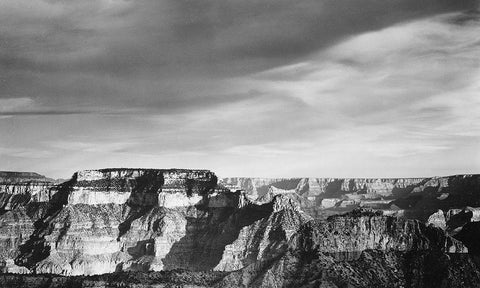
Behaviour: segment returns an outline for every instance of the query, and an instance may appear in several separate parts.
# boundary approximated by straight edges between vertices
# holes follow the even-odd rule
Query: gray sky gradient
[[[204,1],[182,0],[147,1],[105,0],[72,1],[66,0],[0,0],[0,155],[0,170],[37,171],[53,177],[67,177],[76,170],[107,167],[208,168],[223,176],[291,177],[298,176],[353,177],[407,177],[480,172],[480,97],[480,16],[474,12],[479,3],[472,0],[330,0],[314,1],[266,0],[260,1],[208,0]]]

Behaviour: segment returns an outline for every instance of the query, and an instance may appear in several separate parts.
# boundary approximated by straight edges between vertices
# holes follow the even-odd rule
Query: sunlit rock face
[[[47,203],[50,200],[53,193],[52,188],[55,184],[54,180],[45,177],[36,173],[26,172],[0,172],[0,271],[12,273],[27,273],[29,269],[15,265],[14,260],[19,254],[19,246],[27,241],[34,230],[34,222],[40,218]]]
[[[26,273],[29,271],[24,267],[20,267],[14,264],[15,257],[18,256],[19,251],[18,250],[19,246],[27,241],[29,237],[34,231],[34,227],[32,218],[28,216],[25,207],[21,206],[13,210],[7,211],[0,216],[0,272],[7,273]]]
[[[205,191],[201,189],[209,189],[216,185],[216,177],[212,172],[205,170],[188,170],[174,169],[170,170],[126,169],[104,169],[100,170],[91,170],[81,171],[76,174],[76,181],[73,185],[68,197],[68,203],[72,205],[77,204],[106,204],[110,203],[121,204],[128,202],[135,205],[153,205],[157,204],[159,199],[168,205],[183,197],[189,197],[194,194],[198,195]],[[173,197],[166,194],[176,194]],[[166,196],[170,201],[164,201]],[[181,205],[186,205],[191,202],[187,202]],[[164,194],[159,195],[160,191]]]
[[[286,251],[288,247],[288,242],[300,226],[313,219],[299,209],[299,203],[285,195],[275,195],[270,203],[265,205],[271,206],[272,213],[266,217],[260,219],[247,226],[243,227],[239,232],[236,240],[225,247],[221,260],[214,269],[221,271],[231,271],[240,269],[259,260],[272,258]]]
[[[28,172],[4,172],[0,171],[0,209],[5,211],[12,210],[19,205],[24,205],[31,201],[36,202],[48,202],[52,197],[51,188],[57,183],[52,179],[50,179],[36,173]]]
[[[461,192],[455,191],[460,188],[468,199],[476,195],[475,177],[450,177],[446,180],[436,178],[407,180],[331,179],[267,179],[217,181],[216,175],[208,170],[102,169],[76,172],[69,181],[51,186],[48,191],[49,202],[36,202],[30,198],[13,205],[0,216],[0,267],[2,272],[23,273],[51,273],[59,275],[88,275],[117,272],[175,271],[185,269],[194,273],[205,271],[230,272],[223,283],[227,288],[243,278],[247,286],[270,287],[293,284],[292,277],[284,281],[274,277],[269,273],[293,273],[291,267],[308,274],[302,267],[310,265],[326,265],[331,268],[341,264],[344,270],[354,266],[353,261],[361,261],[390,272],[390,258],[395,268],[409,254],[416,256],[433,251],[440,254],[463,255],[470,250],[447,234],[452,232],[455,219],[461,227],[480,218],[477,208],[451,209],[432,215],[427,225],[400,217],[408,210],[389,204],[397,199],[432,198],[443,203]],[[387,268],[371,260],[373,254],[386,261]],[[247,191],[236,191],[243,187],[256,187],[257,197]],[[377,207],[377,210],[354,209],[362,205]],[[334,211],[320,217],[311,211]],[[442,200],[436,198],[445,193],[450,195]],[[470,226],[460,237],[473,230]]]
[[[423,221],[427,221],[429,216],[439,209],[446,211],[452,208],[457,208],[461,209],[467,206],[480,206],[480,175],[455,175],[444,177],[418,178],[298,178],[273,179],[251,178],[223,178],[218,181],[220,185],[231,190],[244,190],[250,200],[255,201],[260,201],[272,193],[294,192],[300,196],[301,208],[311,216],[317,219],[324,219],[329,216],[344,213],[357,208],[366,208],[386,211],[390,210],[393,214]]]
[[[427,225],[429,225],[440,228],[445,230],[446,228],[446,219],[443,211],[442,210],[438,210],[437,212],[429,216],[429,217],[427,221]]]
[[[313,200],[317,197],[340,196],[344,194],[351,193],[373,194],[380,196],[390,196],[405,189],[419,185],[420,183],[428,181],[428,179],[420,178],[377,179],[359,178],[284,178],[277,179],[267,178],[221,178],[219,183],[232,190],[237,189],[246,191],[247,194],[254,198],[262,197],[268,191],[269,187],[273,187],[285,190],[294,190],[299,194],[309,198]]]
[[[64,275],[84,275],[105,273],[128,269],[137,270],[162,269],[163,249],[182,237],[186,228],[186,218],[200,214],[194,206],[208,198],[208,194],[212,193],[216,186],[216,177],[212,172],[203,170],[180,170],[104,169],[77,172],[70,181],[56,187],[57,192],[50,202],[47,211],[38,224],[30,240],[20,247],[21,252],[15,263],[25,266],[38,273],[52,273]]]
[[[15,260],[15,266],[28,268],[28,272],[68,275],[87,275],[123,271],[155,271],[181,268],[194,271],[238,269],[270,254],[277,254],[286,249],[288,241],[298,226],[311,219],[301,211],[296,200],[297,194],[274,192],[263,203],[251,202],[243,192],[231,192],[218,189],[216,176],[210,171],[172,170],[106,169],[79,172],[69,181],[55,187],[57,192],[52,198],[43,216],[38,222],[34,231],[30,228],[31,237],[19,247]],[[289,194],[294,197],[276,194]]]

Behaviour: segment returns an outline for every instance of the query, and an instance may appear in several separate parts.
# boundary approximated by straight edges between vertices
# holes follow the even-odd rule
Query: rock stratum
[[[480,287],[480,226],[480,179],[479,175],[462,175],[446,177],[400,179],[343,179],[321,178],[270,179],[248,178],[218,178],[212,171],[177,169],[123,169],[79,170],[70,180],[60,183],[35,173],[0,172],[0,270],[0,286],[5,287]]]

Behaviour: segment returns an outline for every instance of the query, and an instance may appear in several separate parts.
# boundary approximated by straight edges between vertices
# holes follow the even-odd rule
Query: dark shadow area
[[[480,222],[470,222],[466,224],[465,224],[460,232],[453,237],[461,241],[468,249],[470,254],[477,256],[480,256]]]
[[[447,222],[446,223],[447,229],[450,233],[454,231],[456,229],[461,227],[470,222],[472,217],[473,217],[473,212],[471,211],[466,211],[464,210],[459,213],[451,216],[450,216]]]
[[[447,211],[450,209],[462,209],[467,206],[478,207],[480,206],[480,175],[457,175],[448,177],[448,187],[434,186],[424,187],[422,191],[414,192],[405,197],[390,202],[402,209],[406,210],[405,215],[409,218],[413,218],[425,221],[432,214],[439,210]],[[441,199],[438,197],[442,194],[449,195],[445,198]]]
[[[294,178],[292,179],[285,179],[271,184],[271,186],[273,186],[277,188],[285,190],[289,190],[296,189],[301,180],[301,178]]]
[[[45,214],[48,210],[49,202],[29,202],[26,206],[26,212],[29,217],[33,220],[37,220],[45,216]]]
[[[272,186],[279,189],[288,190],[292,190],[297,188],[299,183],[303,179],[299,178],[293,178],[291,179],[283,179],[279,181],[271,183],[272,184],[260,186],[256,189],[257,191],[258,198],[262,197],[263,196],[268,193],[270,186]],[[301,194],[305,192],[305,191],[302,192],[300,191],[297,193]]]
[[[210,177],[206,181],[199,179],[195,178],[195,176],[187,178],[185,182],[185,186],[186,192],[188,197],[190,197],[194,194],[197,194],[201,196],[206,196],[214,191],[217,186],[218,179],[216,175],[210,175]]]
[[[187,217],[186,231],[186,235],[174,244],[167,255],[163,260],[165,270],[175,269],[180,267],[194,271],[207,271],[213,269],[220,261],[226,245],[233,243],[238,237],[240,230],[244,227],[250,225],[256,221],[265,217],[271,214],[273,210],[272,203],[261,205],[249,204],[241,209],[237,209],[233,207],[211,208],[204,212],[204,216],[198,217]]]
[[[415,207],[424,197],[423,195],[418,194],[415,195],[411,195],[407,197],[403,198],[397,199],[391,202],[391,204],[398,206],[401,209],[411,209]]]
[[[5,288],[68,288],[91,287],[156,287],[160,286],[169,287],[212,287],[228,274],[227,272],[210,271],[208,272],[195,272],[179,269],[171,271],[145,272],[136,271],[134,272],[121,272],[121,267],[118,267],[118,272],[98,275],[86,276],[62,276],[50,274],[27,275],[11,274],[4,274],[0,276],[0,287]]]
[[[134,187],[126,203],[130,209],[124,221],[118,225],[119,233],[117,238],[118,242],[122,236],[129,230],[133,221],[145,215],[155,207],[158,203],[158,194],[161,190],[164,184],[163,170],[147,170],[144,174],[130,181],[131,187]]]
[[[261,186],[256,189],[257,191],[257,198],[258,198],[262,197],[268,193],[269,189],[270,186],[268,185],[263,185],[265,186]]]
[[[402,198],[406,197],[410,194],[411,194],[413,190],[417,187],[425,185],[427,182],[431,180],[431,178],[426,178],[417,184],[409,185],[408,186],[404,188],[394,187],[392,190],[392,197],[396,199],[398,198]]]
[[[132,207],[131,207],[126,218],[125,218],[124,222],[120,223],[118,227],[119,233],[116,241],[120,241],[120,239],[131,227],[132,222],[137,219],[147,214],[152,210],[154,206],[152,205],[146,206],[142,206],[136,205]]]
[[[25,243],[19,247],[20,254],[16,258],[14,261],[16,265],[27,267],[29,269],[33,267],[39,262],[45,259],[49,256],[51,248],[45,242],[45,236],[50,235],[54,229],[52,221],[61,211],[66,203],[67,205],[68,196],[72,190],[73,185],[76,181],[77,175],[75,172],[71,180],[50,188],[57,191],[53,195],[43,216],[38,220],[34,222],[35,231]]]
[[[350,192],[352,192],[356,190],[355,179],[350,179],[349,181],[348,188]],[[364,191],[360,191],[358,192],[362,192]],[[365,184],[364,187],[365,189]]]
[[[0,193],[0,216],[7,212],[8,211],[13,210],[20,206],[25,206],[29,203],[31,199],[31,195],[28,193],[18,194]]]
[[[342,185],[345,180],[343,179],[334,179],[334,180],[328,183],[325,188],[325,192],[323,198],[340,198],[344,193],[345,195],[345,191],[342,191]],[[352,192],[354,191],[349,191]]]
[[[132,256],[135,258],[142,257],[140,256],[148,255],[152,256],[155,254],[154,239],[147,239],[149,240],[138,241],[134,247],[127,248],[127,252]]]
[[[462,242],[468,249],[469,253],[471,256],[474,263],[480,268],[480,222],[469,222],[463,226],[462,230],[453,237]]]

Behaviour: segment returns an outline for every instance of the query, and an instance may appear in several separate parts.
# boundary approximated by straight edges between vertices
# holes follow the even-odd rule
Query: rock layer
[[[207,170],[103,169],[76,172],[70,180],[59,184],[37,174],[10,174],[3,177],[2,212],[0,216],[0,267],[4,273],[51,273],[64,276],[110,273],[117,275],[141,275],[153,271],[190,271],[188,275],[216,275],[211,282],[191,281],[200,285],[263,287],[303,286],[348,287],[364,287],[368,284],[381,287],[424,287],[424,279],[431,277],[422,265],[430,265],[451,273],[440,284],[450,284],[464,273],[473,275],[469,284],[478,283],[478,272],[475,267],[480,255],[477,245],[480,215],[477,208],[464,208],[464,203],[478,201],[479,177],[475,175],[429,178],[395,179],[326,179],[316,178],[270,179],[232,178],[217,181],[217,175]],[[426,225],[422,221],[400,217],[401,215],[414,216],[419,209],[434,210]],[[383,276],[372,274],[371,270],[382,271]],[[376,209],[354,209],[358,207],[372,207]],[[91,281],[81,277],[74,281]],[[413,268],[406,268],[403,263],[409,263]],[[93,282],[99,287],[103,287],[100,282]],[[351,280],[342,282],[342,276]],[[465,268],[463,272],[454,266]]]

